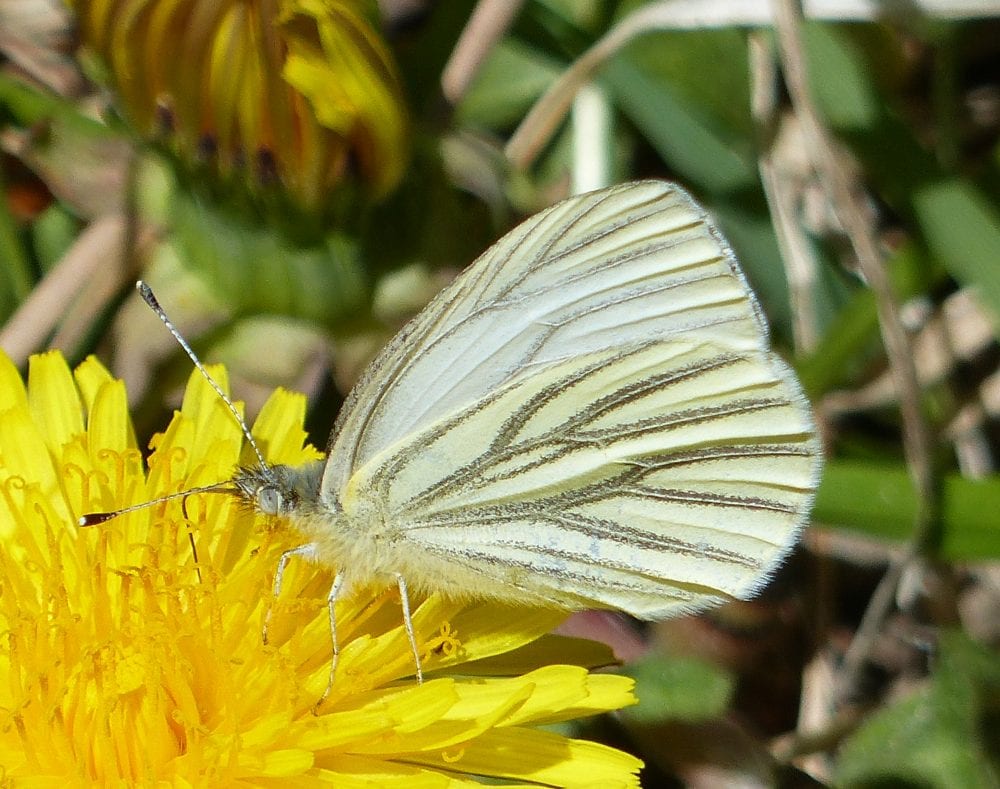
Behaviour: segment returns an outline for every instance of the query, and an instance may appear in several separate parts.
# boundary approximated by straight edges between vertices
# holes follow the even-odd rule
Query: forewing
[[[424,309],[376,358],[348,397],[331,439],[323,485],[324,495],[335,500],[355,472],[391,446],[474,405],[524,375],[565,359],[676,337],[711,340],[735,350],[754,351],[766,348],[766,331],[755,302],[727,246],[686,193],[662,182],[639,182],[568,199],[526,221],[495,244]]]

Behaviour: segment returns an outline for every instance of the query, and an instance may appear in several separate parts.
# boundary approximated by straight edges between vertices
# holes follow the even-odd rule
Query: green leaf
[[[808,65],[809,81],[817,102],[832,125],[840,129],[863,129],[874,125],[881,113],[879,96],[871,80],[871,75],[856,47],[840,29],[827,23],[808,23],[804,29],[804,41]]]
[[[750,80],[746,34],[735,27],[710,30],[652,31],[631,40],[623,56],[644,73],[669,89],[679,102],[697,112],[716,135],[725,138],[732,145],[742,147],[745,154],[752,154],[756,132],[750,109]]]
[[[995,327],[1000,316],[1000,240],[1000,213],[995,205],[970,183],[959,179],[947,179],[922,186],[913,197],[914,209],[930,250],[957,280],[966,286],[976,288],[993,316]]]
[[[39,89],[9,74],[0,74],[0,105],[11,114],[19,125],[29,127],[35,124],[46,123],[56,119],[67,125],[67,132],[85,137],[108,137],[113,135],[107,127],[90,117],[71,101],[56,94]]]
[[[59,261],[72,244],[79,231],[79,224],[75,217],[67,211],[62,204],[55,202],[39,215],[31,226],[36,256],[43,271],[47,271]]]
[[[936,789],[959,789],[1000,786],[995,732],[991,732],[990,721],[996,722],[1000,689],[1000,657],[957,633],[941,640],[939,663],[928,686],[909,697],[877,712],[844,743],[837,763],[835,785],[845,787],[908,784]]]
[[[611,60],[600,73],[600,80],[610,90],[619,106],[659,154],[687,183],[695,185],[701,190],[712,193],[757,189],[758,182],[755,155],[747,140],[729,132],[705,107],[682,97],[662,74],[652,72],[633,53],[633,45]],[[659,36],[649,36],[654,39],[664,40]]]
[[[860,531],[876,538],[903,541],[911,535],[917,512],[917,499],[914,486],[904,465],[860,461],[834,460],[826,463],[812,516],[817,523]],[[942,486],[940,556],[952,560],[1000,558],[1000,475],[981,480],[971,480],[956,474],[945,476]]]
[[[694,658],[673,656],[657,656],[645,659],[631,666],[624,672],[635,679],[638,705],[622,712],[633,721],[644,723],[671,720],[698,722],[713,719],[722,715],[729,707],[736,683],[731,675],[715,665]]]
[[[30,260],[23,235],[15,218],[9,209],[3,180],[0,176],[0,321],[5,321],[29,293],[32,283]]]

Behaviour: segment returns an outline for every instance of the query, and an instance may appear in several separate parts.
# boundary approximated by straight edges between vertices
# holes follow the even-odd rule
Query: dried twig
[[[749,43],[752,112],[763,142],[758,165],[765,193],[774,225],[788,284],[794,344],[798,353],[811,352],[818,342],[818,326],[812,294],[816,278],[817,264],[810,245],[795,212],[795,194],[788,187],[787,179],[781,177],[775,160],[774,131],[777,125],[776,66],[770,38],[761,30],[750,34]]]
[[[661,27],[668,3],[657,3],[642,8],[628,15],[612,28],[561,75],[538,100],[523,120],[509,141],[505,149],[506,156],[516,168],[521,169],[528,167],[556,130],[570,108],[577,92],[607,60],[638,35]]]
[[[875,234],[835,153],[836,145],[820,118],[808,85],[801,33],[801,12],[796,0],[778,0],[775,4],[777,30],[785,77],[792,103],[803,130],[811,159],[827,193],[832,207],[852,245],[860,269],[874,294],[881,333],[893,378],[899,394],[905,456],[918,495],[918,511],[911,541],[901,560],[892,563],[872,597],[855,637],[846,654],[841,674],[840,693],[842,698],[852,692],[861,668],[892,604],[897,586],[904,570],[912,560],[926,552],[936,518],[937,502],[936,482],[932,462],[932,437],[921,407],[921,394],[910,342],[900,318],[890,283],[881,259]]]
[[[96,278],[112,282],[120,281],[125,222],[121,215],[109,215],[93,221],[79,236],[60,261],[35,288],[10,319],[0,332],[0,344],[15,363],[23,363],[29,355],[41,347],[89,282]],[[102,304],[93,305],[98,309],[104,309]]]
[[[485,59],[509,27],[523,4],[523,0],[481,0],[476,6],[460,36],[442,73],[441,82],[443,96],[454,105],[462,98]]]
[[[1000,3],[995,0],[910,0],[894,3],[883,0],[806,0],[803,4],[803,16],[813,20],[846,21],[863,21],[890,20],[895,17],[911,18],[917,13],[933,18],[955,20],[992,17],[1000,15]],[[692,29],[743,26],[761,27],[773,24],[776,13],[771,0],[669,0],[657,4],[669,12],[669,26],[673,29]]]

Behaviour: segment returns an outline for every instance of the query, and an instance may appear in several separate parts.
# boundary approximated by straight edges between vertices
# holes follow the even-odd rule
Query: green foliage
[[[826,465],[814,510],[814,521],[860,532],[885,540],[903,542],[909,535],[917,515],[917,498],[914,485],[905,466],[873,461],[830,460]],[[941,539],[938,555],[949,560],[1000,559],[1000,478],[972,480],[953,473],[943,478],[941,498]]]
[[[1000,216],[995,205],[971,183],[964,179],[951,178],[923,186],[914,196],[914,210],[930,251],[959,283],[977,289],[994,316],[1000,315],[1000,267],[994,263],[1000,260]]]
[[[645,139],[684,181],[699,191],[715,194],[738,192],[756,186],[757,174],[744,114],[742,128],[729,126],[733,107],[750,108],[745,78],[746,48],[741,36],[724,34],[691,38],[678,34],[651,34],[638,41],[613,60],[602,74],[621,110],[636,126]],[[723,82],[725,90],[717,92],[684,91],[675,85],[697,84],[694,74],[702,69],[706,61],[721,64],[726,71],[743,79],[730,77]],[[674,65],[657,58],[657,52],[674,52]],[[720,111],[719,98],[730,111],[728,116]],[[716,46],[703,46],[705,39]]]
[[[192,195],[179,194],[173,205],[174,242],[181,260],[193,262],[192,269],[202,277],[214,293],[222,294],[237,314],[259,313],[287,315],[329,327],[342,326],[364,314],[368,295],[357,242],[343,233],[334,231],[310,244],[300,245],[265,227],[251,225],[244,218],[228,214]]]
[[[636,680],[636,694],[640,701],[636,707],[628,708],[623,714],[634,723],[652,723],[672,720],[693,723],[710,720],[724,714],[732,701],[735,682],[731,674],[706,662],[692,658],[659,656],[646,658],[630,666],[626,672]]]
[[[838,787],[866,787],[901,784],[939,789],[965,789],[969,787],[994,787],[1000,784],[1000,753],[997,724],[1000,719],[1000,666],[994,653],[954,632],[940,641],[935,670],[926,685],[911,696],[890,704],[874,714],[846,742],[838,760],[836,779]]]

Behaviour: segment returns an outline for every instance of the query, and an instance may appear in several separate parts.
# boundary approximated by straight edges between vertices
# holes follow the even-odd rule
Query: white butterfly
[[[350,393],[331,436],[326,460],[303,468],[259,466],[236,474],[237,490],[264,513],[286,516],[311,542],[282,556],[274,591],[291,556],[306,556],[338,570],[329,598],[332,625],[335,600],[355,584],[398,583],[419,677],[420,663],[410,620],[408,589],[572,609],[595,607],[617,609],[644,619],[658,619],[755,593],[789,550],[809,513],[818,474],[820,451],[807,402],[791,370],[771,351],[762,313],[726,242],[686,192],[665,183],[642,181],[571,198],[535,215],[500,240],[440,294],[383,349]]]
[[[790,368],[770,350],[764,318],[728,245],[687,193],[674,186],[650,180],[572,197],[527,220],[498,242],[444,290],[383,349],[348,396],[331,436],[326,460],[304,467],[269,466],[257,449],[259,466],[239,470],[231,482],[198,490],[234,490],[264,514],[286,516],[310,542],[283,554],[274,580],[277,597],[288,561],[299,555],[337,570],[328,600],[334,655],[326,697],[334,681],[338,653],[334,603],[355,584],[397,583],[418,677],[423,677],[409,607],[409,589],[569,609],[596,607],[620,610],[644,619],[660,619],[755,593],[788,552],[807,517],[819,473],[820,451],[808,404]],[[142,282],[142,293],[204,372]],[[84,516],[82,524],[98,523],[130,509]]]

